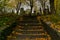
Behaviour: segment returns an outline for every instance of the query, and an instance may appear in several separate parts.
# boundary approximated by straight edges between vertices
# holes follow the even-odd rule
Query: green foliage
[[[13,14],[8,14],[6,15],[0,16],[0,27],[6,26],[8,24],[12,21],[18,16],[14,14],[12,15]]]
[[[53,15],[49,16],[51,17],[51,21],[54,23],[56,23],[60,21],[60,15],[58,14]]]
[[[9,0],[0,0],[0,9],[1,13],[3,8],[4,9],[7,4],[7,1]]]

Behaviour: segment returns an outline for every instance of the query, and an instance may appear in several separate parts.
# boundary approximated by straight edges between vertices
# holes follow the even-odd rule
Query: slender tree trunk
[[[31,15],[33,7],[33,0],[30,0],[30,5],[31,9],[30,14]]]
[[[42,6],[41,14],[44,14],[44,9],[45,7],[44,0],[39,0]]]
[[[50,3],[51,7],[50,5],[51,11],[51,13],[55,13],[54,2],[54,0],[50,0]]]
[[[16,10],[17,10],[17,14],[18,14],[20,9],[21,3],[22,2],[18,2]]]

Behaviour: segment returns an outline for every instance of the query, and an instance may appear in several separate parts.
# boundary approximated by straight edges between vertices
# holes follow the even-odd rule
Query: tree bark
[[[21,3],[22,2],[18,2],[16,10],[17,10],[17,14],[18,14],[20,9]]]
[[[30,14],[31,15],[33,7],[33,0],[30,0],[30,5],[31,9]]]
[[[50,5],[51,11],[51,13],[55,13],[54,2],[54,0],[50,0],[50,3],[51,7]]]

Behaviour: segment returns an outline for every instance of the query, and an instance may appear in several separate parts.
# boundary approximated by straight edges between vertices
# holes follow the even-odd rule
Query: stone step
[[[48,34],[46,35],[47,34],[35,35],[28,35],[30,34],[26,35],[23,35],[19,34],[20,35],[17,34],[13,35],[13,34],[9,36],[8,35],[7,39],[11,40],[15,39],[14,40],[20,39],[19,40],[23,39],[26,40],[27,37],[29,40],[33,39],[37,40],[35,39],[39,40],[37,39],[41,40],[39,39],[43,40],[40,38],[43,38],[45,40],[51,40],[50,36]]]
[[[21,40],[51,40],[51,38],[46,36],[45,38],[45,36],[39,37],[33,37],[35,36],[31,37],[26,36],[28,37],[22,37],[16,36],[18,37],[8,37],[8,39],[6,40],[18,40],[16,39]]]
[[[9,40],[18,40],[16,39],[21,40],[51,40],[51,38],[47,37],[43,36],[45,37],[41,36],[43,37],[35,37],[37,38],[33,37],[20,37],[19,36],[12,38],[13,37],[6,39]]]
[[[18,31],[28,31],[26,32],[30,31],[28,32],[33,31],[31,32],[35,31],[38,31],[39,32],[44,30],[22,30],[18,29]],[[16,31],[16,30],[15,29],[15,31]]]
[[[46,31],[44,29],[32,30],[34,29],[30,30],[28,28],[28,30],[16,29],[13,31],[28,31],[26,32],[31,31]]]
[[[20,26],[19,24],[18,28],[26,28],[24,27],[33,28],[44,28],[41,26]]]
[[[40,34],[44,33],[45,34],[47,32],[41,31],[15,31],[16,33],[27,34]]]
[[[28,26],[26,27],[18,27],[18,29],[45,29],[42,27],[36,27],[34,26],[30,27],[32,26]]]
[[[18,21],[18,23],[40,23],[37,21]]]
[[[18,25],[24,26],[22,25],[26,26],[30,26],[28,25],[33,26],[41,26],[41,24],[37,23],[19,23]]]
[[[38,26],[23,26],[17,25],[16,29],[17,28],[21,28],[19,29],[24,28],[34,28],[32,29],[37,28],[42,29],[44,27],[42,25]]]
[[[24,26],[40,26],[40,24],[19,24],[17,25]]]
[[[28,28],[21,28],[21,29],[19,29],[19,30],[43,30],[43,29],[40,29],[40,28],[36,29],[36,28],[33,29],[33,28],[30,28],[28,29]],[[18,30],[18,29],[17,30]]]
[[[37,20],[19,20],[17,21],[24,22],[40,22]]]
[[[43,24],[37,23],[31,23],[27,22],[29,23],[18,23],[21,24],[28,24],[33,25],[31,24],[36,25],[37,24],[41,25]]]
[[[28,23],[24,24],[20,23],[22,24],[18,24],[18,25],[23,26],[41,26],[41,24],[26,24]]]
[[[14,34],[17,35],[27,35],[32,36],[30,35],[34,36],[38,35],[37,36],[43,35],[41,36],[46,35],[47,35],[47,33],[43,33],[37,34],[25,34],[17,32],[13,33],[14,36]]]
[[[48,38],[48,36],[46,35],[34,35],[36,34],[32,35],[33,34],[29,35],[30,34],[27,35],[23,34],[25,35],[16,35],[19,37],[20,36],[20,38],[27,38],[25,37],[32,38]]]
[[[21,38],[32,37],[33,38],[37,38],[35,37],[40,38],[45,38],[49,37],[45,34],[14,34],[17,36]]]

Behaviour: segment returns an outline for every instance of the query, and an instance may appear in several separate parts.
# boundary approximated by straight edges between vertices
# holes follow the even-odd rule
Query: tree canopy
[[[48,8],[50,11],[50,4],[49,0],[0,0],[0,10],[4,9],[5,10],[9,11],[9,9],[11,13],[13,11],[11,10],[16,11],[17,11],[17,14],[22,7],[25,11],[26,10],[30,9],[31,11],[30,10],[31,14],[33,10],[34,11],[39,12],[41,9],[42,14],[45,8],[46,10]]]

